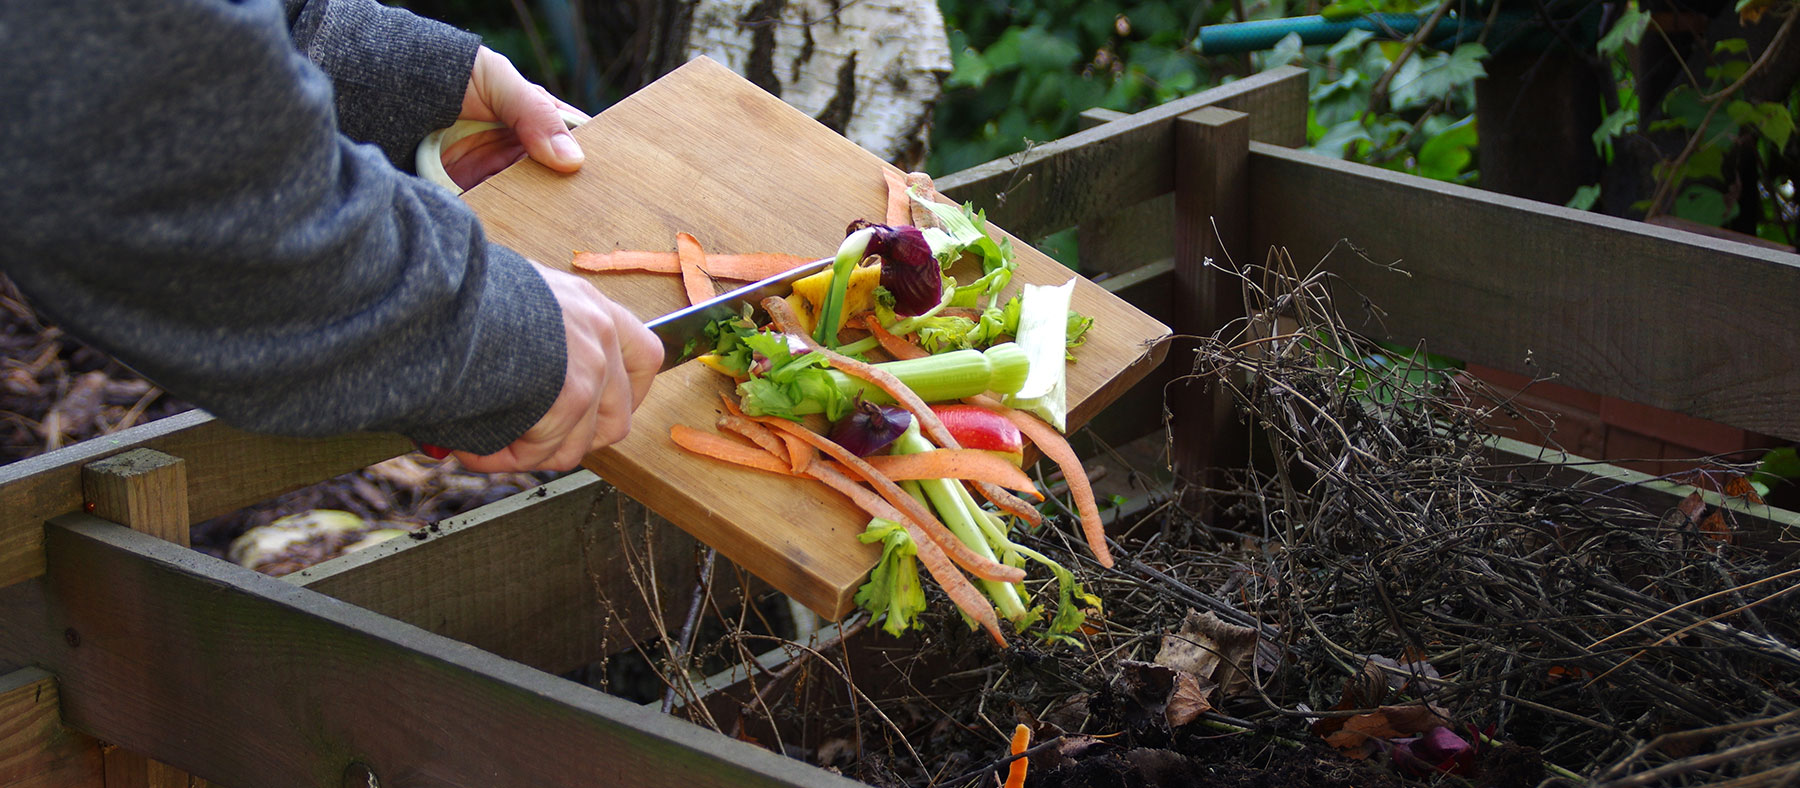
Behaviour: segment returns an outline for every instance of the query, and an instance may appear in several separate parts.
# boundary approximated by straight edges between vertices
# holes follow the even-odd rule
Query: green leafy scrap
[[[882,543],[882,556],[866,583],[859,589],[853,601],[882,622],[882,629],[892,635],[898,636],[918,625],[918,616],[925,608],[926,602],[918,572],[916,544],[901,523],[875,517],[858,538],[865,543]]]
[[[801,403],[817,404],[817,408],[805,412],[823,412],[828,420],[836,421],[848,411],[851,401],[828,372],[828,361],[823,354],[809,352],[795,355],[786,335],[772,331],[756,332],[741,338],[755,358],[750,368],[754,369],[766,360],[767,370],[739,384],[740,405],[747,414],[754,416],[766,415],[799,420]]]

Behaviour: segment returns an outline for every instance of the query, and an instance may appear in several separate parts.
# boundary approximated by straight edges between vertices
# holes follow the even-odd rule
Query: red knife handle
[[[425,443],[417,443],[418,449],[433,459],[441,460],[451,456],[451,450],[433,444]]]

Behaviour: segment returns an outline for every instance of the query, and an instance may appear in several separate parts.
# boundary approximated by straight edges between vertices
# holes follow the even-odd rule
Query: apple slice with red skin
[[[964,404],[932,404],[931,408],[951,435],[963,448],[987,451],[1003,457],[1017,466],[1022,466],[1024,441],[1021,431],[1004,416],[979,406]]]

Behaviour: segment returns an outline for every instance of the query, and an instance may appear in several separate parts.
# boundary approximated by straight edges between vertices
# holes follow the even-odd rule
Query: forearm
[[[531,425],[555,398],[564,373],[561,315],[540,278],[515,254],[486,242],[474,214],[448,193],[388,167],[381,155],[336,133],[330,82],[292,48],[280,9],[272,4],[165,3],[123,10],[106,1],[63,3],[10,0],[0,12],[0,39],[14,72],[0,87],[0,101],[39,108],[30,123],[0,127],[0,175],[10,186],[0,197],[0,263],[51,317],[183,397],[247,428],[306,436],[364,429],[396,430],[421,440],[482,452],[498,449]]]
[[[412,172],[412,151],[427,133],[450,125],[458,117],[480,38],[445,24],[370,0],[284,0],[295,46],[332,79],[339,128],[353,140],[378,144],[397,168]]]

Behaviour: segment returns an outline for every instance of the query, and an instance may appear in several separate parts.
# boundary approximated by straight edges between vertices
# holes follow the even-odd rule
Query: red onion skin
[[[883,450],[902,434],[911,424],[912,415],[898,406],[883,406],[860,400],[851,412],[837,422],[832,428],[828,437],[833,441],[859,456],[868,456]]]
[[[904,316],[916,316],[936,307],[942,297],[942,280],[941,269],[921,231],[913,226],[891,226],[856,220],[849,225],[848,233],[871,226],[876,229],[868,247],[868,254],[882,257],[880,285],[892,294],[896,300],[895,313]]]

